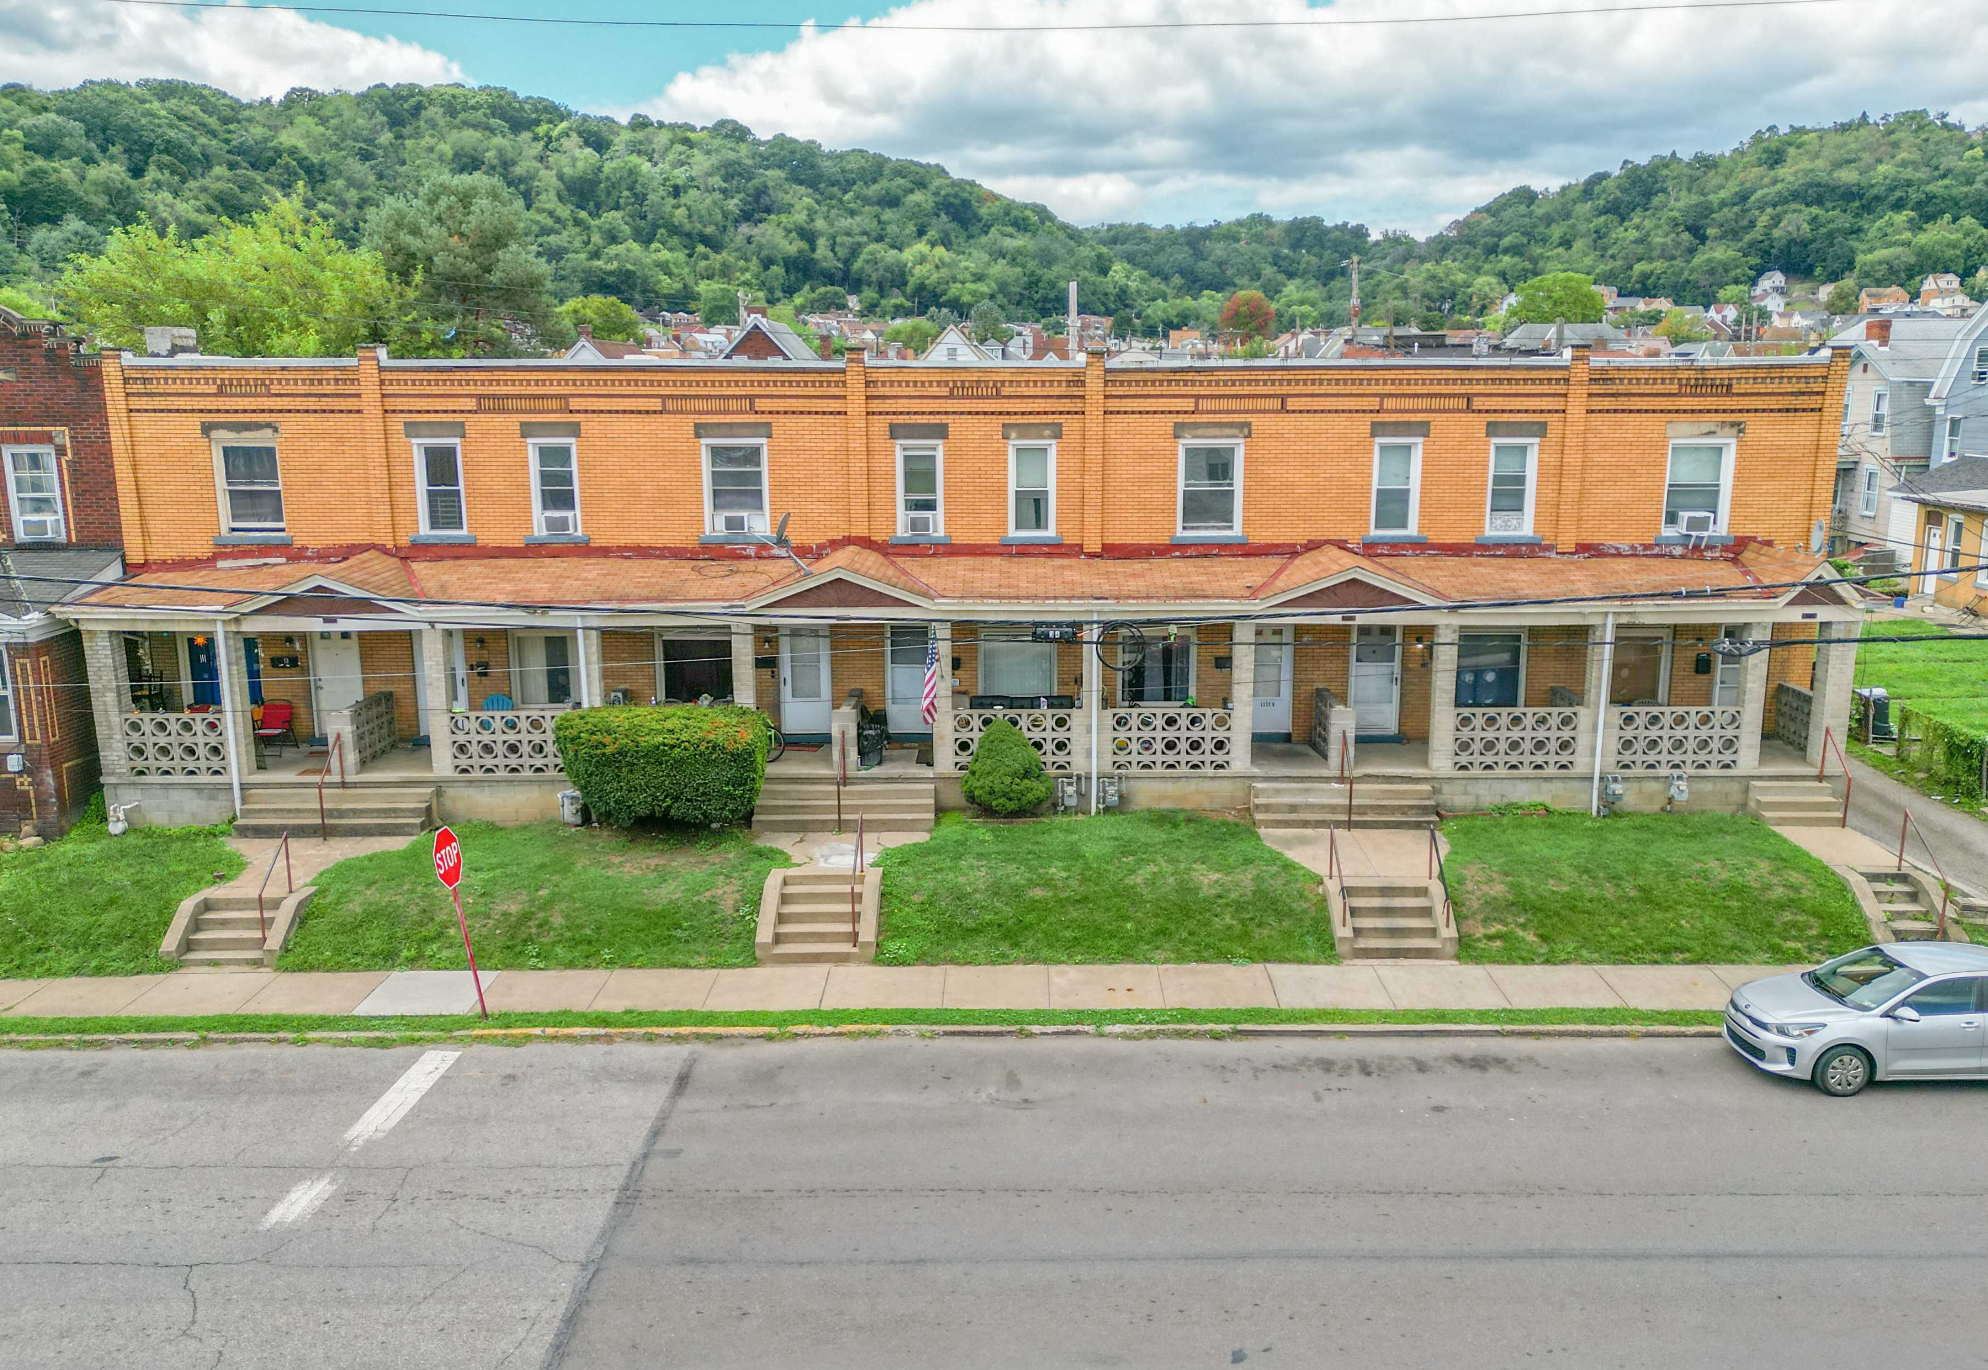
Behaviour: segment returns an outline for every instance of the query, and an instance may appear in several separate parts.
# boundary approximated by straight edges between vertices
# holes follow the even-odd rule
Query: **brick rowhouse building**
[[[99,359],[52,322],[29,320],[0,307],[0,831],[54,836],[67,828],[98,782],[98,749],[84,677],[81,638],[72,624],[49,613],[54,604],[82,592],[76,581],[115,580],[121,572],[121,530]]]
[[[338,748],[363,783],[435,785],[444,815],[547,815],[565,781],[549,737],[552,713],[579,704],[727,697],[766,709],[797,744],[775,773],[830,769],[863,706],[885,716],[898,743],[884,770],[957,806],[959,774],[991,719],[1015,719],[1059,775],[1113,781],[1123,804],[1240,808],[1269,785],[1357,773],[1426,788],[1448,808],[1531,798],[1581,808],[1619,776],[1625,806],[1661,807],[1683,776],[1691,807],[1743,808],[1753,783],[1813,775],[1829,722],[1846,714],[1858,611],[1813,545],[1831,498],[1848,354],[1706,363],[1596,358],[1579,346],[1555,357],[1112,365],[1096,352],[1074,362],[936,364],[788,357],[723,362],[401,361],[374,350],[328,360],[106,357],[103,366],[130,579],[60,608],[84,630],[108,788],[146,821],[213,821],[241,787],[314,784],[313,739]],[[258,750],[240,700],[288,704],[302,749]],[[941,707],[929,725],[919,709],[927,653],[937,649]],[[1811,644],[1824,626],[1833,644],[1731,654],[1715,642]]]

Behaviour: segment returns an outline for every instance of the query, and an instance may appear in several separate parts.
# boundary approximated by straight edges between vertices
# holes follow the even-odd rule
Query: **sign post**
[[[488,1012],[460,899],[459,886],[462,873],[462,855],[459,842],[451,828],[444,826],[436,832],[433,843],[433,863],[438,879],[451,893],[482,1018],[487,1020]]]

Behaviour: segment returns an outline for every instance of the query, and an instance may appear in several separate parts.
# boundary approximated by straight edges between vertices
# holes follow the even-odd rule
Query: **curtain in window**
[[[1683,514],[1695,512],[1711,513],[1716,524],[1720,503],[1724,448],[1717,445],[1677,444],[1671,450],[1670,472],[1664,514],[1664,527],[1676,529]]]
[[[979,646],[979,693],[993,695],[1048,695],[1056,693],[1055,644],[983,638]]]

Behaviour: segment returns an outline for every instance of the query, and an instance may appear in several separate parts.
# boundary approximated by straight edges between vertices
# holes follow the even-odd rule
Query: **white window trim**
[[[1861,516],[1867,518],[1875,516],[1879,501],[1879,470],[1874,464],[1866,463],[1860,467],[1860,506]]]
[[[417,495],[419,530],[424,535],[440,534],[445,535],[466,534],[468,530],[466,495],[461,440],[452,438],[410,440],[414,465]],[[455,450],[455,468],[458,480],[455,489],[461,514],[461,524],[459,528],[437,530],[431,526],[427,472],[424,449],[445,444]],[[534,477],[534,499],[536,503],[536,481]]]
[[[1973,578],[1973,584],[1977,587],[1988,588],[1988,515],[1983,515],[1980,525],[1980,534],[1977,540],[1976,568]]]
[[[1197,628],[1191,625],[1176,630],[1175,646],[1186,646],[1188,670],[1187,695],[1199,702],[1198,664],[1201,654]],[[1121,682],[1134,663],[1128,659],[1128,644],[1122,640],[1118,646]],[[1155,701],[1126,704],[1121,696],[1120,707],[1184,707],[1175,701]],[[1148,634],[1147,659],[1156,662],[1159,658],[1152,650],[1164,637],[1163,633]],[[1231,681],[1233,686],[1234,673],[1232,668]]]
[[[762,504],[757,528],[751,515],[746,521],[749,532],[766,533],[770,531],[770,468],[767,438],[737,438],[733,439],[704,439],[700,441],[700,461],[703,489],[704,527],[709,536],[744,536],[735,531],[729,534],[718,526],[713,500],[712,467],[712,448],[717,447],[757,447],[760,455],[760,489]]]
[[[1057,442],[1053,440],[1035,441],[1019,440],[1008,443],[1008,537],[1051,537],[1057,534],[1056,490],[1057,474]],[[1047,482],[1046,527],[1039,529],[1023,529],[1016,526],[1015,516],[1017,488],[1017,450],[1023,448],[1045,448],[1047,452]]]
[[[902,537],[945,537],[946,513],[944,440],[939,440],[900,441],[895,445],[896,468],[896,535]],[[910,452],[923,453],[929,451],[934,455],[936,509],[932,512],[933,526],[928,532],[912,533],[909,528],[909,514],[905,507],[907,498],[904,476],[906,455]]]
[[[1668,505],[1668,488],[1671,483],[1671,467],[1676,446],[1720,446],[1721,454],[1718,507],[1712,536],[1726,536],[1728,531],[1736,452],[1736,439],[1720,439],[1692,438],[1671,440],[1667,452],[1667,461],[1663,492],[1663,504]],[[1660,536],[1682,536],[1677,526],[1661,524],[1663,513],[1660,509]]]
[[[580,703],[581,667],[579,638],[575,630],[546,629],[523,630],[508,630],[507,639],[509,689],[505,692],[512,698],[514,709],[557,709],[575,706]],[[531,667],[522,664],[525,654],[519,647],[524,639],[543,639],[560,638],[568,644],[568,661],[563,668],[568,674],[568,700],[526,704],[524,698],[523,680],[527,672],[536,669],[549,676],[550,666]],[[542,645],[539,658],[543,661]]]
[[[991,647],[997,655],[1000,651],[1024,647],[1036,650],[1036,655],[1046,658],[1049,668],[1050,689],[1033,693],[1037,695],[1054,695],[1060,693],[1061,683],[1058,673],[1057,651],[1054,644],[1037,644],[1026,638],[998,636],[983,638],[976,642],[975,673],[976,694],[986,695],[992,693],[987,687],[986,657]],[[888,672],[888,636],[886,636],[886,660]],[[1030,697],[1030,692],[1024,692],[1020,697]],[[1046,646],[1047,652],[1038,650]]]
[[[1619,650],[1623,642],[1632,639],[1643,639],[1655,641],[1660,645],[1658,682],[1658,706],[1668,707],[1672,676],[1675,641],[1675,625],[1647,626],[1638,625],[1627,629],[1617,628],[1616,645]],[[1637,707],[1632,704],[1616,704],[1611,702],[1608,707],[1619,709]],[[1604,698],[1612,688],[1612,679],[1603,683]]]
[[[1499,439],[1490,443],[1487,459],[1487,485],[1485,507],[1485,528],[1487,536],[1531,536],[1534,530],[1537,465],[1539,442],[1535,439]],[[1517,534],[1493,533],[1490,526],[1492,516],[1491,503],[1496,473],[1496,454],[1498,447],[1522,445],[1527,449],[1525,473],[1525,496],[1522,527]],[[1411,512],[1415,511],[1419,495],[1419,448],[1415,472],[1415,487],[1411,494]]]
[[[1455,706],[1484,708],[1509,707],[1522,709],[1526,707],[1527,674],[1530,654],[1529,632],[1524,626],[1516,629],[1504,628],[1460,629],[1459,636],[1518,637],[1517,688],[1517,703],[1512,706]],[[1457,669],[1459,673],[1463,668],[1459,656]],[[1454,681],[1452,687],[1452,699],[1454,699]]]
[[[1964,515],[1952,514],[1946,517],[1944,558],[1945,564],[1941,573],[1943,579],[1958,581],[1960,577],[1960,568],[1966,560],[1963,550],[1966,525]]]
[[[287,532],[288,503],[282,484],[282,460],[277,430],[268,428],[244,428],[239,430],[212,433],[210,442],[218,513],[221,531],[225,535],[283,534]],[[231,446],[268,446],[277,452],[277,488],[283,507],[283,521],[275,524],[257,524],[237,526],[231,518],[231,505],[222,449]]]
[[[1182,439],[1177,444],[1176,501],[1176,535],[1182,537],[1240,535],[1242,528],[1245,457],[1245,441],[1241,439]],[[1190,529],[1184,524],[1186,450],[1190,447],[1229,447],[1233,453],[1234,474],[1231,483],[1234,493],[1231,522],[1227,527],[1197,527]]]
[[[0,742],[14,743],[20,741],[20,734],[10,672],[11,667],[6,646],[0,643]]]
[[[1977,346],[1974,355],[1974,365],[1972,369],[1973,384],[1988,384],[1988,358],[1988,346]]]
[[[1963,419],[1958,416],[1947,416],[1945,420],[1942,456],[1943,461],[1957,460],[1963,454],[1961,449],[1963,429]]]
[[[1886,430],[1888,419],[1888,387],[1877,387],[1872,392],[1870,419],[1870,430],[1873,435],[1883,434]]]
[[[1374,441],[1370,479],[1369,536],[1379,541],[1392,536],[1416,536],[1419,532],[1419,495],[1424,438],[1382,438]],[[1407,528],[1380,530],[1376,525],[1378,498],[1381,488],[1378,483],[1380,447],[1408,445],[1411,449],[1409,481],[1409,500]]]
[[[578,440],[574,438],[527,439],[534,536],[582,536],[584,532],[581,498],[578,477]],[[540,473],[540,449],[549,446],[566,447],[572,454],[571,471],[574,500],[573,519],[573,529],[557,534],[548,534],[545,526]]]
[[[14,539],[19,543],[40,542],[65,542],[70,540],[68,501],[60,452],[51,444],[10,444],[0,448],[0,479],[4,479],[6,500],[10,511]],[[29,453],[48,456],[55,479],[58,529],[53,536],[26,533],[20,493],[15,486],[14,458],[16,453]]]

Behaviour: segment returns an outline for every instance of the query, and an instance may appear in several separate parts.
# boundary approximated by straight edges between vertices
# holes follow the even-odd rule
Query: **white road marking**
[[[367,1143],[387,1134],[414,1106],[460,1056],[460,1051],[426,1051],[360,1118],[343,1137],[344,1149],[339,1164]],[[270,1210],[261,1223],[262,1230],[302,1223],[315,1213],[339,1186],[337,1167],[296,1185]]]

